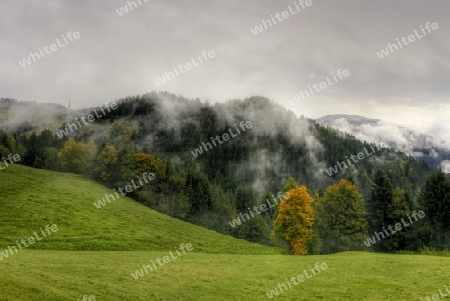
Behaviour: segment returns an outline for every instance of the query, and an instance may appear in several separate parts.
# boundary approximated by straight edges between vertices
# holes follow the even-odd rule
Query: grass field
[[[240,240],[175,219],[152,210],[126,197],[122,197],[99,209],[92,204],[107,193],[111,194],[112,190],[77,175],[34,169],[14,164],[0,173],[0,248],[4,248],[18,239],[29,237],[36,231],[48,224],[57,224],[59,231],[32,246],[28,249],[43,249],[62,250],[149,251],[170,250],[184,242],[193,244],[198,252],[216,253],[267,254],[281,254],[280,250]]]
[[[244,255],[188,253],[179,258],[136,280],[130,275],[144,264],[149,264],[152,258],[166,256],[168,252],[147,252],[131,251],[125,252],[85,251],[38,251],[34,250],[18,253],[0,264],[0,300],[81,300],[83,295],[93,295],[99,300],[270,300],[266,293],[293,276],[297,276],[317,262],[327,262],[328,269],[280,294],[275,300],[418,300],[427,295],[435,294],[446,285],[450,285],[450,258],[414,255],[391,255],[368,253],[354,253],[350,252],[323,256]]]
[[[0,173],[0,253],[17,240],[29,237],[47,224],[57,224],[59,230],[46,238],[0,261],[0,300],[82,300],[84,295],[93,295],[98,300],[270,300],[266,293],[307,270],[317,262],[328,264],[328,269],[280,294],[273,300],[417,300],[436,294],[450,284],[450,257],[378,254],[367,252],[348,252],[330,255],[314,256],[286,256],[278,249],[250,243],[227,236],[168,217],[141,205],[130,199],[123,197],[98,210],[93,203],[110,190],[80,176],[33,169],[21,166],[11,166]],[[136,280],[132,277],[133,273],[157,258],[165,256],[182,243],[191,243],[195,249]]]

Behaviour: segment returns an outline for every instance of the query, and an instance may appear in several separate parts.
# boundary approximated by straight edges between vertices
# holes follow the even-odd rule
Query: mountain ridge
[[[362,141],[366,141],[372,143],[379,141],[383,141],[389,147],[407,154],[417,159],[425,162],[435,169],[446,166],[446,162],[450,159],[450,150],[446,147],[438,146],[435,140],[432,136],[412,130],[406,127],[394,123],[372,118],[357,115],[335,114],[323,116],[314,120],[320,124],[331,127],[340,131],[349,133]]]

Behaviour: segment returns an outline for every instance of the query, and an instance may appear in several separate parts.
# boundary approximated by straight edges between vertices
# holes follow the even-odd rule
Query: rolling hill
[[[159,213],[126,197],[122,197],[99,209],[92,204],[112,190],[77,175],[53,172],[26,167],[19,165],[13,165],[0,172],[0,247],[4,249],[18,240],[32,236],[34,232],[40,233],[40,228],[54,224],[58,226],[58,231],[29,247],[29,249],[73,250],[159,251],[171,250],[183,243],[193,244],[195,252],[217,253],[270,254],[281,254],[278,249],[264,246],[233,238]]]
[[[30,237],[46,225],[57,224],[58,231],[25,249],[0,261],[0,300],[41,301],[81,300],[85,297],[93,297],[97,300],[256,300],[410,300],[434,294],[443,289],[450,274],[448,267],[450,258],[431,256],[380,254],[365,252],[347,252],[329,255],[299,256],[281,255],[278,249],[251,243],[220,234],[161,214],[125,197],[98,209],[92,204],[110,190],[78,175],[60,173],[13,165],[0,173],[0,253],[17,240]],[[193,251],[136,280],[131,275],[155,258],[161,258],[181,243],[190,243],[195,247]],[[328,269],[291,287],[287,287],[286,280],[303,274],[318,262],[327,264]]]

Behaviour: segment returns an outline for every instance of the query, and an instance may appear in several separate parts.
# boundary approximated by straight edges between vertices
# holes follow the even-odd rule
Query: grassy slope
[[[137,250],[154,251],[171,250],[183,243],[192,243],[196,252],[219,253],[268,254],[280,254],[279,250],[233,238],[175,219],[152,210],[130,199],[123,197],[99,209],[92,204],[112,190],[80,176],[34,169],[18,165],[14,165],[0,172],[0,251],[17,240],[30,237],[36,231],[48,224],[57,224],[59,231],[29,247],[29,249],[78,250]]]
[[[31,248],[48,250],[24,250],[0,261],[0,300],[81,300],[84,295],[93,295],[99,300],[270,300],[265,293],[294,276],[298,276],[305,269],[317,262],[327,262],[329,269],[281,294],[277,300],[416,300],[436,293],[446,285],[450,286],[450,258],[444,257],[409,255],[392,255],[358,252],[351,252],[322,256],[297,256],[263,255],[278,253],[275,249],[240,241],[157,213],[129,199],[123,198],[97,210],[92,203],[109,190],[93,182],[74,175],[57,173],[18,166],[13,166],[0,173],[0,252],[14,240],[31,236],[33,232],[46,224],[56,223],[61,229],[47,240],[35,243]],[[131,274],[152,260],[166,255],[182,242],[193,243],[194,251],[172,261],[136,281]],[[132,251],[66,251],[66,250],[136,250]]]
[[[414,255],[392,255],[368,253],[354,253],[350,252],[324,256],[240,255],[189,253],[136,280],[130,275],[144,264],[149,264],[152,259],[166,255],[166,252],[104,252],[24,251],[0,265],[0,299],[45,301],[58,300],[81,300],[83,295],[94,295],[99,300],[181,300],[185,301],[234,300],[270,300],[265,294],[287,278],[300,275],[303,270],[317,262],[326,262],[329,268],[308,280],[279,295],[277,300],[374,300],[418,300],[423,297],[437,293],[439,289],[445,289],[444,285],[450,286],[450,258]]]

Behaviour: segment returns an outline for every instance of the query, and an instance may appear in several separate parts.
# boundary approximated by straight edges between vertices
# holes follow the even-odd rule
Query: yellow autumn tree
[[[86,143],[80,142],[76,142],[71,138],[65,142],[64,147],[59,151],[58,156],[61,161],[61,166],[64,171],[78,173],[86,175],[90,173],[90,169],[93,165],[96,149],[94,143],[90,141]]]
[[[117,149],[112,145],[106,145],[103,150],[100,151],[96,159],[96,167],[95,165],[96,170],[99,175],[100,179],[105,182],[113,182],[117,180],[118,168],[118,161],[119,153]]]
[[[298,255],[303,255],[308,254],[308,244],[313,237],[313,222],[315,217],[315,213],[312,205],[313,199],[309,194],[305,186],[301,186],[288,190],[289,195],[288,199],[284,197],[278,208],[278,214],[274,222],[274,228],[276,235],[285,239],[290,244],[293,254]]]

